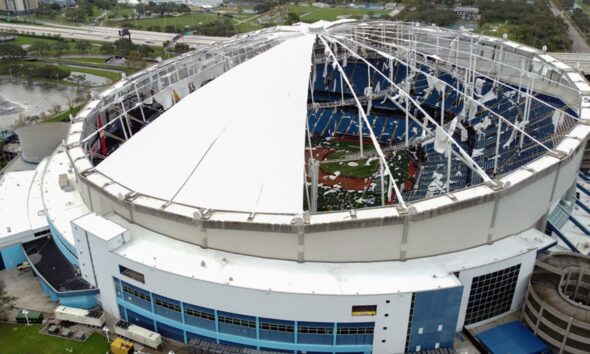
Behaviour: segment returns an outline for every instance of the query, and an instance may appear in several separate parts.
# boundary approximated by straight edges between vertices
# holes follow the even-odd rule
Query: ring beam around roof
[[[176,239],[216,250],[284,260],[341,262],[400,260],[444,254],[493,243],[537,225],[573,183],[590,129],[585,123],[590,116],[590,87],[577,72],[544,52],[506,40],[409,23],[337,21],[266,29],[238,36],[164,62],[126,78],[95,98],[73,120],[65,147],[78,179],[81,194],[89,209],[101,215],[113,212],[133,223]],[[340,171],[328,171],[327,164],[352,167],[365,163],[370,173],[354,182]],[[346,147],[334,163],[317,156],[333,154],[335,144]],[[327,204],[331,194],[342,198]],[[349,189],[345,183],[363,185]]]

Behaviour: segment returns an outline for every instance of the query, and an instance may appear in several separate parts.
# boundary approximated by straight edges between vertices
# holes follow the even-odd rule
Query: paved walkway
[[[39,283],[31,270],[22,272],[14,269],[0,271],[0,276],[6,287],[6,293],[10,296],[16,297],[15,304],[15,308],[20,309],[25,309],[44,312],[52,312],[56,309],[57,304],[50,301],[48,296],[43,292]]]

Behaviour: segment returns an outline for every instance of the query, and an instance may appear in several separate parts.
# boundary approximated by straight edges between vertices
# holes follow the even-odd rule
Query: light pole
[[[105,332],[107,338],[107,342],[110,342],[109,335],[108,336],[109,331],[108,327],[106,325],[103,327],[103,331]]]
[[[30,313],[26,310],[22,310],[22,312],[25,317],[27,325],[29,325],[30,324],[28,318],[28,314]]]

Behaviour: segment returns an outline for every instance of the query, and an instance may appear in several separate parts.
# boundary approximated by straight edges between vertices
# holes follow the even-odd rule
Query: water
[[[43,112],[48,113],[50,109],[56,105],[61,106],[61,110],[68,109],[68,103],[73,101],[76,96],[78,88],[70,86],[59,86],[56,84],[45,84],[27,83],[20,81],[10,82],[10,80],[5,78],[0,78],[0,130],[11,128],[15,122],[22,115],[28,116],[39,115]]]

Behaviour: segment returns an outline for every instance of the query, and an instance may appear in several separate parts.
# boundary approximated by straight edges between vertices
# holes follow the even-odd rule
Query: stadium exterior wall
[[[462,286],[406,293],[360,295],[287,293],[270,290],[266,291],[216,283],[199,279],[199,270],[195,269],[196,276],[191,278],[159,269],[157,264],[141,264],[110,250],[114,246],[107,235],[95,236],[91,230],[86,230],[74,220],[72,224],[80,255],[92,260],[90,266],[80,257],[82,275],[101,289],[100,300],[105,311],[117,317],[128,318],[129,314],[138,314],[137,318],[154,322],[167,324],[183,332],[194,333],[212,339],[243,345],[284,350],[302,350],[322,352],[354,352],[399,353],[404,352],[408,343],[423,350],[449,346],[456,330],[461,329],[473,277],[494,272],[500,269],[520,264],[521,269],[510,310],[517,308],[521,302],[536,255],[536,250],[532,249],[518,256],[470,269],[457,269]],[[156,296],[167,298],[171,301],[257,318],[269,318],[281,321],[327,323],[374,323],[373,346],[362,345],[354,346],[325,345],[315,346],[299,343],[285,343],[261,340],[256,338],[229,335],[215,330],[200,328],[187,324],[182,314],[180,318],[172,319],[155,311],[153,301]],[[152,301],[148,304],[140,304],[116,287],[119,280],[148,293]],[[351,310],[353,305],[377,305],[376,316],[353,316]],[[144,275],[143,283],[121,274],[120,265]],[[184,264],[187,268],[200,267],[196,264]],[[416,303],[411,303],[414,295]],[[411,333],[408,340],[408,329]]]
[[[357,219],[346,222],[311,224],[300,228],[292,225],[210,222],[200,221],[127,202],[111,194],[82,177],[80,181],[82,195],[86,195],[91,210],[103,215],[113,211],[130,221],[141,225],[149,229],[183,241],[218,250],[263,257],[292,260],[342,262],[396,260],[432,256],[470,248],[496,241],[534,227],[573,184],[583,156],[586,136],[590,130],[588,126],[576,126],[580,137],[565,139],[560,146],[564,154],[561,160],[552,156],[545,156],[503,177],[498,181],[505,187],[497,192],[484,185],[454,193],[455,201],[445,195],[413,203],[415,214],[400,215],[395,208],[382,208],[385,212],[397,216]],[[364,239],[359,239],[358,232],[363,229]],[[342,246],[335,250],[333,246],[336,241]],[[304,249],[300,255],[301,243]]]

